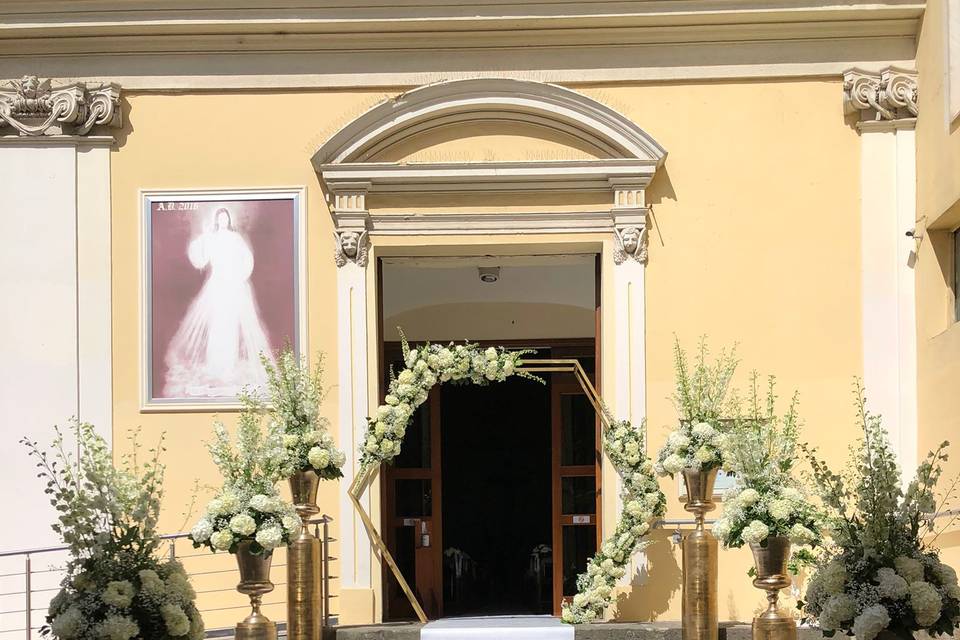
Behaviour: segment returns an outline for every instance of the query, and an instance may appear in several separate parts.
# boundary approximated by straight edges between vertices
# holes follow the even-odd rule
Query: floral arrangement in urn
[[[701,338],[698,356],[692,367],[688,362],[686,353],[675,339],[674,352],[676,387],[672,399],[680,418],[677,427],[672,430],[658,454],[655,469],[658,474],[673,476],[683,469],[693,469],[707,471],[723,466],[722,452],[729,427],[723,417],[726,407],[727,392],[738,363],[734,349],[729,351],[723,350],[712,364],[708,360],[709,355],[705,338]]]
[[[214,551],[227,551],[235,554],[242,542],[252,555],[268,555],[276,548],[287,545],[300,530],[300,520],[293,506],[280,497],[275,483],[284,475],[287,456],[283,443],[283,431],[278,425],[272,424],[264,432],[260,413],[246,408],[240,414],[235,448],[222,422],[216,422],[214,428],[215,438],[208,448],[225,481],[222,488],[207,505],[204,514],[193,528],[190,535],[195,547],[207,546]]]
[[[161,640],[201,640],[204,636],[204,624],[195,605],[195,593],[180,563],[157,558],[161,541],[156,528],[162,495],[164,467],[159,461],[163,441],[143,464],[136,459],[139,446],[135,432],[131,437],[132,453],[122,456],[120,466],[114,466],[109,446],[90,424],[76,422],[71,432],[76,441],[67,444],[60,429],[56,428],[52,456],[41,450],[35,441],[22,440],[37,459],[41,477],[46,479],[46,493],[60,517],[53,528],[68,546],[71,557],[59,592],[51,601],[42,635],[65,640],[129,640],[134,637]]]
[[[732,429],[723,452],[726,467],[735,475],[735,485],[724,495],[722,515],[713,526],[713,534],[727,547],[739,548],[745,544],[762,544],[770,537],[785,537],[798,546],[818,544],[820,537],[820,515],[793,474],[798,452],[799,423],[796,409],[798,396],[793,397],[785,414],[779,417],[776,413],[775,379],[771,376],[768,380],[766,399],[761,399],[758,391],[757,376],[755,372],[751,378],[751,394],[745,411],[736,411]]]
[[[800,608],[819,625],[826,637],[841,631],[860,640],[872,640],[879,635],[911,639],[916,630],[934,635],[952,634],[960,622],[960,591],[955,570],[941,562],[937,550],[931,546],[952,520],[936,531],[933,518],[955,494],[956,479],[944,494],[935,494],[946,456],[946,441],[927,456],[907,488],[902,491],[901,474],[879,416],[867,412],[862,388],[857,384],[856,397],[863,437],[848,469],[841,474],[834,473],[808,449],[816,483],[829,517],[833,544],[820,559]]]
[[[291,347],[285,346],[278,355],[275,362],[264,354],[260,357],[267,375],[266,403],[258,396],[245,391],[240,399],[248,409],[266,412],[282,431],[282,441],[286,454],[282,475],[288,477],[298,472],[313,471],[322,479],[336,479],[343,476],[341,469],[345,461],[345,455],[335,445],[329,430],[329,421],[319,413],[326,394],[322,381],[324,360],[321,355],[312,371],[304,358],[297,358]]]

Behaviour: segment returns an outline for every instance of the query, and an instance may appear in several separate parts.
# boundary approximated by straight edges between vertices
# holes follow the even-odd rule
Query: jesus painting
[[[232,402],[244,387],[262,387],[266,381],[260,354],[270,359],[286,340],[294,344],[296,319],[294,206],[290,200],[249,200],[245,201],[152,202],[151,210],[152,297],[152,339],[151,398],[158,401]]]

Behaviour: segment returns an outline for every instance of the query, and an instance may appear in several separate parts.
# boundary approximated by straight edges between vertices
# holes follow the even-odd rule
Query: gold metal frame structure
[[[377,549],[382,560],[386,562],[421,622],[427,622],[427,618],[422,607],[386,546],[371,518],[361,504],[360,499],[378,474],[383,463],[362,467],[348,489],[348,495],[362,521],[372,543]],[[520,365],[516,370],[531,373],[573,373],[600,419],[604,430],[611,426],[613,419],[606,409],[601,398],[577,359],[543,359],[527,361]]]

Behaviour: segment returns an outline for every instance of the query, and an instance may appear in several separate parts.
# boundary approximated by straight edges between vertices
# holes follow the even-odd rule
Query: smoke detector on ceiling
[[[500,277],[500,266],[495,267],[478,267],[478,271],[480,280],[485,283],[494,283],[498,281]]]

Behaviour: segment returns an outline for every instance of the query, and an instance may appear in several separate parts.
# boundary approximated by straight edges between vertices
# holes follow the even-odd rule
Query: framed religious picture
[[[237,396],[244,387],[259,387],[266,383],[261,354],[270,358],[288,342],[298,354],[304,352],[304,276],[303,189],[266,189],[226,191],[141,191],[143,255],[142,270],[142,405],[144,410],[219,410],[239,407]]]

